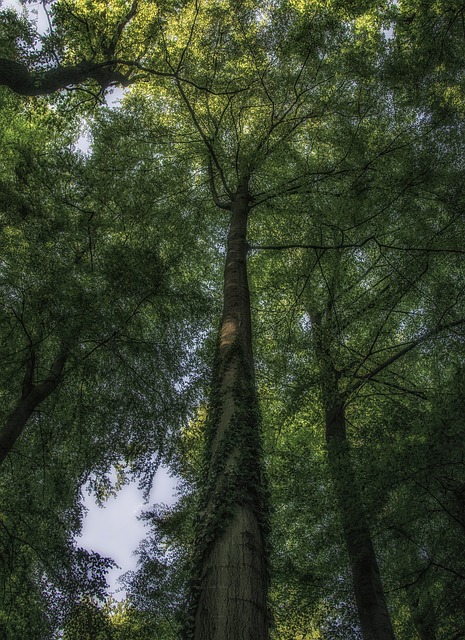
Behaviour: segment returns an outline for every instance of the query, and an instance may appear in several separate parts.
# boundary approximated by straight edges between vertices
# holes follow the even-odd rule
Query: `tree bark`
[[[66,348],[63,346],[59,353],[55,359],[50,369],[49,374],[45,380],[39,384],[35,385],[32,382],[35,366],[34,355],[31,351],[31,357],[28,362],[26,373],[23,384],[23,389],[22,394],[15,408],[8,417],[4,426],[0,431],[0,466],[4,461],[6,456],[10,453],[16,442],[23,432],[28,420],[40,404],[53,393],[61,381],[68,353]]]
[[[269,639],[267,597],[268,578],[266,552],[266,503],[265,486],[261,465],[261,452],[257,400],[254,379],[250,307],[246,260],[247,250],[246,237],[250,198],[245,180],[239,187],[230,204],[231,216],[224,276],[224,301],[207,432],[205,482],[203,505],[200,515],[196,547],[196,580],[193,586],[193,600],[191,620],[193,627],[186,635],[197,640],[265,640]]]
[[[350,450],[346,435],[344,406],[340,403],[326,409],[326,441],[329,465],[341,517],[344,536],[351,566],[355,595],[362,633],[364,640],[394,640],[395,636],[386,602],[375,551],[366,519],[350,455]]]
[[[103,89],[111,84],[117,84],[123,86],[128,85],[128,78],[116,70],[114,62],[94,63],[85,61],[75,66],[59,66],[38,71],[29,71],[26,65],[9,59],[0,58],[0,86],[6,86],[19,95],[28,96],[36,96],[50,94],[62,89],[72,86],[76,86],[90,79],[97,81]]]
[[[355,596],[362,633],[364,640],[396,640],[386,601],[377,560],[360,493],[357,484],[356,474],[351,460],[350,449],[346,434],[345,407],[345,398],[339,393],[338,374],[334,366],[327,346],[324,341],[320,318],[313,316],[312,321],[315,332],[315,349],[319,365],[321,385],[325,415],[325,434],[329,468],[335,492],[351,568]]]

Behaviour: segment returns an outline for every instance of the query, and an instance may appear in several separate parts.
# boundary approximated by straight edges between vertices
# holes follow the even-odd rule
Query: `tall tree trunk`
[[[26,373],[24,378],[22,394],[15,407],[7,419],[5,425],[0,430],[0,466],[14,446],[16,442],[22,433],[29,419],[33,413],[42,402],[51,395],[58,386],[62,379],[63,371],[67,358],[68,352],[67,348],[63,346],[52,364],[47,378],[38,384],[32,384],[35,368],[35,356],[33,350],[26,366]]]
[[[329,467],[342,523],[344,537],[351,567],[355,596],[362,633],[364,640],[396,640],[386,601],[375,552],[350,454],[350,449],[346,434],[344,399],[339,390],[338,374],[333,364],[328,347],[324,340],[320,317],[312,317],[315,334],[315,349],[319,365],[322,394],[325,413],[325,433]]]
[[[268,626],[267,593],[268,579],[266,551],[266,506],[265,485],[262,471],[258,408],[254,379],[254,368],[252,348],[250,307],[246,260],[247,250],[246,237],[250,198],[245,180],[230,202],[231,214],[224,279],[224,304],[214,374],[213,389],[207,429],[205,484],[203,508],[200,514],[196,553],[196,582],[194,586],[191,621],[195,626],[187,634],[197,640],[268,640]]]

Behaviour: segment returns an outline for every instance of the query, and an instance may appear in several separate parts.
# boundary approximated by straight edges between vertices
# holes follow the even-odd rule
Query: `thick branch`
[[[84,61],[75,66],[62,66],[41,70],[30,71],[25,64],[0,57],[0,85],[6,86],[19,95],[28,96],[36,96],[50,94],[61,89],[78,85],[90,79],[95,80],[104,88],[112,84],[117,84],[125,86],[129,85],[129,77],[115,70],[115,61],[110,61],[99,63],[95,63]]]
[[[96,80],[104,89],[112,84],[122,86],[129,86],[135,79],[130,70],[137,70],[149,75],[174,79],[182,83],[190,85],[197,89],[213,95],[234,95],[247,89],[242,88],[217,92],[198,84],[187,78],[180,77],[173,71],[166,72],[147,67],[136,60],[112,59],[99,63],[84,61],[74,66],[59,66],[38,71],[30,71],[25,64],[0,57],[0,86],[6,86],[19,95],[34,96],[50,94],[58,90],[76,86],[90,79]],[[114,69],[117,65],[129,68],[128,73],[124,74]]]
[[[215,178],[213,169],[211,156],[209,156],[209,165],[208,167],[210,183],[210,187],[213,200],[216,206],[223,209],[231,210],[231,202],[221,201],[218,194],[215,183]]]
[[[40,384],[35,385],[31,383],[33,373],[34,359],[32,358],[28,361],[22,395],[15,408],[9,416],[4,426],[0,431],[0,466],[12,449],[18,439],[21,435],[31,415],[42,402],[51,395],[61,382],[65,365],[68,355],[68,348],[63,346],[52,364],[47,377]]]

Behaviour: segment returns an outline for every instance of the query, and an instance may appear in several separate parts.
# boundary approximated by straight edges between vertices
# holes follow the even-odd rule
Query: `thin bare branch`
[[[279,251],[293,249],[328,250],[334,250],[362,248],[366,245],[371,242],[375,244],[381,249],[396,251],[422,253],[440,253],[465,254],[465,250],[458,248],[450,248],[412,247],[403,247],[380,242],[375,236],[370,236],[359,243],[347,243],[328,245],[317,244],[297,243],[278,245],[249,245],[249,250],[274,250]]]
[[[201,125],[194,108],[192,105],[183,88],[180,80],[176,77],[176,84],[180,94],[190,114],[195,127],[199,133],[209,153],[211,160],[219,174],[223,187],[228,196],[232,198],[232,192],[228,185],[223,171],[214,149],[212,141],[207,135]]]
[[[406,344],[403,348],[365,374],[358,376],[356,376],[359,380],[348,388],[347,393],[352,393],[374,377],[392,364],[423,343],[445,331],[459,326],[465,324],[465,319],[464,318],[448,323],[439,325],[416,340]]]

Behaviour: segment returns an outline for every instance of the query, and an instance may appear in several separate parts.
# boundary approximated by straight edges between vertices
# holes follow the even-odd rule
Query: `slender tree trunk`
[[[25,377],[23,383],[23,389],[22,394],[15,407],[7,419],[5,424],[0,431],[0,466],[14,446],[16,442],[21,435],[31,415],[44,400],[49,397],[58,386],[61,381],[64,367],[67,359],[67,349],[63,347],[55,359],[51,367],[47,378],[42,382],[35,385],[32,383],[35,367],[35,359],[33,351],[27,364]]]
[[[385,597],[376,556],[369,528],[365,517],[363,505],[350,455],[350,449],[346,434],[344,399],[339,393],[338,377],[322,335],[321,318],[313,318],[313,325],[315,329],[315,348],[319,365],[326,426],[325,433],[329,467],[334,487],[342,524],[344,537],[351,567],[355,596],[362,633],[364,640],[396,640]]]
[[[258,410],[255,386],[252,348],[250,307],[246,260],[247,248],[246,236],[250,197],[245,182],[237,191],[230,205],[232,213],[229,232],[224,280],[224,302],[207,433],[205,485],[203,509],[200,513],[196,555],[197,577],[194,587],[191,621],[195,627],[186,634],[198,640],[268,640],[266,529],[266,502],[264,481],[262,473]]]
[[[346,437],[344,408],[341,403],[326,408],[326,440],[329,465],[341,517],[344,535],[351,566],[355,595],[361,627],[364,640],[394,640],[395,637],[383,589],[377,560],[368,525],[365,518],[363,506],[350,455],[350,450]]]
[[[436,608],[435,603],[429,592],[429,581],[431,568],[425,568],[425,559],[420,556],[418,548],[408,546],[408,555],[403,564],[404,570],[399,577],[400,582],[406,585],[403,590],[413,623],[417,632],[419,640],[437,640],[437,625]],[[416,573],[416,578],[412,578]]]

